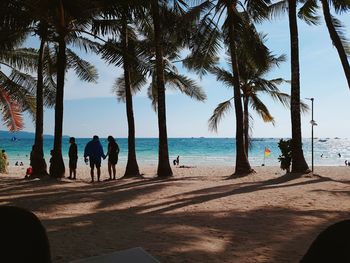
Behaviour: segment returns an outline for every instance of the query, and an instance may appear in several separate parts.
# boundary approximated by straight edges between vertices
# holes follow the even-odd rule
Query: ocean
[[[180,165],[235,165],[235,142],[234,138],[169,138],[169,153],[171,163],[179,154],[180,158]],[[350,160],[350,139],[330,139],[314,139],[314,162],[316,166],[340,166],[344,165],[345,160]],[[249,159],[252,166],[260,166],[264,161],[264,152],[265,146],[271,150],[271,155],[265,158],[265,166],[279,166],[278,157],[280,153],[278,146],[279,138],[255,138],[252,143],[252,147],[249,153]],[[5,149],[9,157],[10,165],[14,165],[16,161],[23,162],[25,166],[29,164],[29,156],[34,139],[20,139],[16,141],[12,141],[8,139],[0,139],[0,149]],[[158,149],[158,138],[136,138],[136,152],[139,165],[157,165]],[[126,165],[127,157],[127,138],[119,138],[117,141],[120,147],[119,163]],[[79,161],[83,163],[83,157],[84,147],[91,138],[77,138],[76,141],[78,146],[79,156]],[[311,139],[304,139],[303,143],[304,155],[311,167]],[[44,139],[44,146],[45,156],[47,163],[50,157],[49,153],[53,146],[53,139]],[[63,138],[63,158],[68,165],[68,151],[69,145],[68,138]],[[100,138],[105,151],[107,150],[107,138]]]

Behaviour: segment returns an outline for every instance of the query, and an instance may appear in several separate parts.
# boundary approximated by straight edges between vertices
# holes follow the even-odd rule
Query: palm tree
[[[233,73],[234,93],[233,97],[236,119],[236,157],[235,176],[243,176],[253,172],[247,157],[244,139],[244,128],[243,111],[240,87],[240,74],[238,65],[237,50],[237,45],[245,39],[247,45],[251,47],[251,51],[258,57],[260,56],[262,46],[254,44],[256,40],[256,32],[251,20],[259,21],[266,17],[268,13],[268,4],[271,2],[267,0],[249,0],[245,1],[233,0],[217,0],[213,1],[207,1],[209,4],[203,8],[205,14],[199,23],[198,29],[194,35],[192,44],[191,45],[192,53],[188,58],[186,63],[188,67],[204,73],[211,68],[210,64],[216,64],[215,54],[219,51],[221,41],[217,40],[221,37],[230,55],[231,67]],[[218,33],[219,29],[218,26],[221,22],[222,15],[226,15],[222,27],[222,34]],[[243,12],[238,11],[240,7],[245,7]],[[260,61],[265,61],[261,57]]]
[[[265,66],[255,64],[244,56],[244,47],[240,47],[239,59],[240,84],[243,99],[244,131],[244,135],[245,149],[248,156],[248,148],[250,144],[250,139],[249,132],[251,129],[250,120],[249,106],[266,122],[270,122],[274,125],[274,118],[270,113],[267,106],[259,99],[259,94],[265,94],[280,102],[284,106],[289,107],[290,99],[290,95],[280,92],[277,86],[287,81],[285,79],[279,78],[269,80],[264,78],[265,75],[281,62],[285,60],[284,56],[276,57],[270,54],[268,57],[268,61]],[[209,120],[209,128],[214,131],[217,131],[219,123],[223,117],[232,106],[233,97],[228,100],[221,103],[217,106]],[[227,86],[233,88],[234,82],[233,74],[225,69],[218,67],[213,67],[210,71],[216,76],[217,80],[221,81]]]
[[[161,27],[160,8],[158,0],[151,0],[151,15],[153,20],[154,34],[154,43],[156,63],[156,77],[157,89],[158,101],[157,100],[158,109],[157,111],[158,115],[159,144],[158,163],[157,173],[158,177],[169,177],[173,175],[173,173],[169,162],[168,141],[166,121],[165,91],[164,69],[163,52],[162,45],[163,47],[162,38],[163,33]]]
[[[133,109],[133,103],[132,96],[133,84],[131,80],[131,76],[133,73],[133,68],[138,66],[137,63],[137,52],[134,44],[136,37],[136,35],[133,28],[129,26],[134,15],[136,3],[130,2],[118,2],[111,6],[107,1],[107,3],[100,18],[95,20],[93,26],[93,33],[109,37],[113,36],[113,38],[106,41],[104,46],[101,48],[100,53],[106,61],[117,66],[123,66],[124,74],[123,73],[122,83],[118,83],[123,89],[124,98],[123,99],[126,103],[126,108],[128,127],[128,158],[124,177],[139,177],[140,175],[139,169],[136,156],[135,141],[135,125]]]
[[[50,168],[50,174],[54,177],[60,177],[64,176],[65,168],[62,156],[62,141],[63,111],[64,89],[65,73],[68,65],[72,65],[75,69],[79,70],[85,68],[84,72],[77,73],[82,80],[91,81],[96,81],[98,76],[94,67],[87,62],[82,60],[71,51],[67,56],[67,44],[78,45],[86,50],[89,49],[97,52],[97,47],[88,39],[81,37],[81,33],[85,33],[85,29],[87,25],[91,24],[91,20],[96,13],[96,9],[93,2],[84,0],[76,1],[71,1],[59,0],[56,2],[50,3],[50,10],[54,13],[52,23],[57,34],[58,51],[57,52],[57,84],[55,106],[55,119],[54,142],[53,153]],[[74,64],[67,64],[67,60],[69,57],[74,60]]]
[[[291,147],[292,149],[292,173],[306,173],[310,172],[309,168],[304,156],[302,146],[301,119],[300,86],[299,50],[297,15],[297,8],[298,0],[283,0],[270,6],[271,14],[279,13],[282,11],[288,10],[289,27],[290,35],[291,64],[291,115],[292,137]],[[311,24],[316,24],[317,18],[314,14],[313,9],[309,9],[304,15],[299,17]],[[301,10],[307,6],[307,2],[301,9]]]
[[[310,171],[303,154],[302,143],[300,102],[300,79],[299,56],[298,29],[297,22],[297,0],[288,0],[288,15],[289,19],[290,39],[291,61],[291,114],[292,136],[292,168],[291,173],[307,173]]]

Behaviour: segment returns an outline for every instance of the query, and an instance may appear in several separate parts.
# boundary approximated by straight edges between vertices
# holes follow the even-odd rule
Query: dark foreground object
[[[1,240],[0,253],[0,262],[23,263],[23,262],[50,263],[51,260],[49,244],[45,229],[38,218],[32,213],[22,208],[7,206],[0,206],[0,236]]]
[[[332,225],[320,233],[311,245],[307,252],[304,256],[300,262],[301,263],[346,263],[350,262],[350,220],[345,220]]]

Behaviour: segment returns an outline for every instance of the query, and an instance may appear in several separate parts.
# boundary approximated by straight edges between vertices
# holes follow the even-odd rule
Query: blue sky
[[[315,97],[314,117],[318,124],[315,130],[315,137],[349,137],[350,125],[348,116],[350,112],[350,94],[336,50],[332,45],[323,21],[320,26],[309,26],[299,20],[300,61],[301,73],[301,97]],[[121,75],[122,70],[113,66],[108,66],[96,56],[90,54],[84,57],[94,64],[98,69],[100,77],[97,84],[84,83],[77,79],[72,72],[67,73],[65,91],[64,134],[79,137],[91,137],[94,133],[103,136],[112,135],[118,137],[127,137],[127,126],[125,108],[125,104],[117,101],[110,90],[115,78]],[[189,73],[204,89],[209,99],[204,103],[195,101],[188,98],[184,95],[173,91],[166,93],[168,137],[235,137],[235,118],[233,110],[228,114],[220,124],[218,133],[214,133],[208,130],[207,122],[217,104],[231,97],[232,91],[216,81],[213,76],[208,75],[200,79],[195,74]],[[258,26],[258,30],[268,34],[267,46],[277,55],[286,54],[288,60],[268,75],[272,78],[279,77],[290,79],[289,33],[288,22],[285,16],[271,23],[267,22]],[[267,98],[263,97],[276,121],[275,126],[263,122],[254,114],[253,137],[291,137],[290,114],[288,110]],[[158,137],[157,117],[144,90],[134,97],[134,109],[137,137]],[[54,126],[54,110],[46,109],[45,114],[45,123],[44,130],[45,134],[53,134]],[[311,114],[304,114],[302,118],[302,127],[303,137],[310,137],[310,122]],[[25,116],[25,131],[34,131],[34,126],[30,118]],[[349,24],[350,18],[342,15],[341,19],[344,24]],[[288,94],[290,90],[288,85],[284,85],[279,88]],[[0,129],[5,129],[4,125],[0,125]],[[348,30],[345,34],[350,38]]]

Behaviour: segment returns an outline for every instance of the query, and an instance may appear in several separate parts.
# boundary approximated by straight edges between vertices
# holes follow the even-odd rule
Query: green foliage
[[[291,162],[292,158],[292,154],[291,145],[292,139],[286,140],[280,139],[278,146],[279,147],[281,151],[281,155],[278,158],[278,159],[281,164],[280,163],[280,167],[282,170],[286,170],[289,174],[290,170]]]
[[[0,152],[0,173],[6,173],[6,161],[4,157],[2,152]]]

